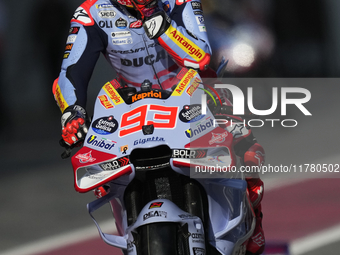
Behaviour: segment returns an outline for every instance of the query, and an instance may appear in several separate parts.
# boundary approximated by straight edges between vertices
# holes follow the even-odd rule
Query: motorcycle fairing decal
[[[177,118],[179,107],[175,106],[166,106],[150,104],[146,104],[138,107],[122,115],[119,128],[119,138],[124,137],[134,133],[142,131],[142,127],[146,125],[153,125],[155,129],[175,129],[177,122]],[[153,120],[147,120],[147,116],[151,113],[153,116]]]
[[[195,70],[191,69],[184,75],[184,76],[178,84],[174,91],[173,90],[172,96],[181,96],[185,90],[188,85],[190,84],[191,80],[195,78],[195,77],[198,73]]]
[[[124,101],[123,99],[112,84],[109,82],[107,82],[103,87],[103,89],[113,102],[116,106],[117,105],[124,103]]]
[[[74,178],[75,186],[76,191],[83,193],[94,189],[108,182],[132,171],[130,164],[129,157],[126,156],[119,158],[115,155],[89,148],[84,146],[83,148],[78,151],[74,157],[72,157],[72,162],[74,174]]]

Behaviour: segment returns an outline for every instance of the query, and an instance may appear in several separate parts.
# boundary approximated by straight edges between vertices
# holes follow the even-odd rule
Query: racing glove
[[[157,0],[131,0],[135,10],[140,14],[144,29],[147,35],[151,39],[155,39],[162,35],[169,27],[171,23],[171,19],[166,13],[165,11],[159,8]]]
[[[71,146],[83,141],[88,131],[89,121],[87,117],[86,111],[82,107],[77,105],[72,105],[74,106],[69,106],[64,112],[61,118],[62,132],[62,138],[67,145]]]

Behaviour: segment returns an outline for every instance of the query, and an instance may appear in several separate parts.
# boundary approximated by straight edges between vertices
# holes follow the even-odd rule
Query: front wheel
[[[181,233],[180,226],[176,223],[166,222],[164,223],[158,223],[150,224],[143,226],[139,228],[140,243],[138,249],[141,255],[189,255],[190,253],[187,248],[187,241]]]

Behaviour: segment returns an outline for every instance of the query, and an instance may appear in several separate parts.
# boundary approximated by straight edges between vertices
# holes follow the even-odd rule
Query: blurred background
[[[93,194],[77,194],[73,188],[73,179],[70,160],[61,160],[62,149],[58,144],[60,137],[60,112],[52,97],[52,83],[59,75],[64,47],[68,34],[69,22],[75,10],[84,0],[0,0],[0,160],[0,200],[2,204],[0,211],[0,252],[92,224],[85,207],[86,203],[94,199]],[[211,66],[215,70],[224,55],[229,62],[224,73],[224,79],[241,78],[313,78],[303,86],[311,91],[313,97],[306,107],[314,114],[308,118],[292,111],[292,117],[299,117],[299,126],[289,130],[278,127],[254,129],[254,133],[267,152],[267,162],[272,164],[287,163],[301,164],[308,163],[340,163],[338,128],[340,124],[339,115],[340,40],[340,2],[336,0],[202,0],[208,34],[213,51]],[[275,206],[277,215],[263,220],[268,229],[267,240],[291,242],[294,230],[300,220],[290,221],[286,213],[295,210],[277,202],[282,192],[268,194],[268,202],[264,201],[268,213]],[[318,219],[323,218],[325,212],[314,212],[313,225],[319,225],[300,234],[298,238],[340,223],[339,215],[340,201],[337,197],[325,200],[330,194],[338,194],[340,187],[329,179],[321,179],[323,185],[333,188],[311,201],[316,207],[320,201],[325,211],[331,211],[327,224],[318,224]],[[88,109],[91,113],[94,98],[103,84],[114,77],[114,73],[101,56],[90,83]],[[303,191],[308,198],[308,191],[313,192],[314,184],[294,189],[296,193],[285,199],[298,201],[294,206],[300,205],[297,195]],[[285,218],[285,235],[275,229],[278,217]],[[330,252],[340,246],[334,240],[332,248],[316,249],[314,253],[337,254]],[[265,97],[262,92],[259,104],[271,103],[271,96]],[[294,214],[302,218],[309,212],[298,211]],[[258,89],[266,94],[269,87],[262,85]],[[326,209],[330,203],[334,207]]]

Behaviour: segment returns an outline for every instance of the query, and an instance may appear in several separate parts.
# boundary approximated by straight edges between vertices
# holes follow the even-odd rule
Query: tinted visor
[[[147,5],[153,2],[154,1],[156,0],[131,0],[134,2],[139,5]]]

